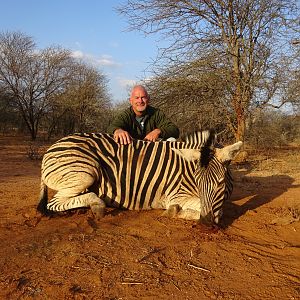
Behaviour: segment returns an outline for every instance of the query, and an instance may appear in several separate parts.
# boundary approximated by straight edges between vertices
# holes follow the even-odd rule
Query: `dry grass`
[[[286,174],[290,173],[295,174],[300,174],[300,146],[292,146],[290,147],[274,149],[270,150],[260,151],[253,149],[248,149],[243,151],[236,159],[234,164],[237,169],[244,168],[251,171],[264,173],[265,171],[268,175],[277,174]]]

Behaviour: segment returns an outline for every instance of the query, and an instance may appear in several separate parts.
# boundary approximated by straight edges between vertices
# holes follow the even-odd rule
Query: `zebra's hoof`
[[[91,208],[94,218],[94,219],[99,220],[103,218],[105,214],[105,208],[98,204],[94,204],[89,207]]]
[[[165,216],[173,218],[176,216],[181,209],[181,208],[178,204],[174,204],[174,205],[169,206],[167,210],[164,211],[162,215]]]

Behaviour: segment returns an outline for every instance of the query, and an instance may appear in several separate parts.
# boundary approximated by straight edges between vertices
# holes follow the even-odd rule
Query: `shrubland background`
[[[299,63],[300,40],[299,9],[297,1],[265,1],[261,0],[241,1],[217,1],[213,3],[200,1],[139,0],[126,2],[116,10],[128,19],[129,30],[138,30],[147,35],[159,32],[167,39],[169,46],[159,49],[157,58],[151,65],[153,77],[140,82],[146,86],[151,96],[151,104],[160,108],[179,126],[181,134],[215,127],[221,144],[240,140],[253,149],[281,147],[299,143],[300,137],[299,115],[300,101],[299,92],[300,88]],[[4,135],[26,135],[32,140],[43,140],[56,139],[74,132],[105,132],[108,125],[118,112],[129,104],[127,98],[121,103],[112,103],[107,85],[107,77],[101,70],[85,62],[74,58],[69,50],[55,45],[41,50],[32,38],[24,32],[1,32],[0,37],[0,132]]]

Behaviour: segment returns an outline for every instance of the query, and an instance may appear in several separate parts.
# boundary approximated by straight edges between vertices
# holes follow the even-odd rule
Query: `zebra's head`
[[[200,222],[211,224],[211,223],[218,224],[223,212],[223,204],[231,195],[233,188],[233,181],[229,167],[231,161],[239,151],[242,145],[242,142],[238,142],[234,144],[221,148],[214,148],[214,138],[208,138],[206,143],[201,147],[200,156],[195,173],[195,180],[197,185],[201,208],[200,217]]]
[[[199,210],[200,215],[195,214],[200,220],[201,222],[209,224],[218,224],[222,215],[223,202],[230,197],[233,189],[233,181],[229,167],[231,161],[239,151],[243,142],[239,142],[222,148],[217,148],[215,144],[216,138],[215,132],[211,130],[193,133],[185,139],[183,149],[174,149],[173,151],[177,153],[185,159],[183,160],[192,161],[195,163],[195,169],[193,169],[194,174],[195,191],[198,195],[199,201],[201,203],[197,203],[191,208],[194,212]]]

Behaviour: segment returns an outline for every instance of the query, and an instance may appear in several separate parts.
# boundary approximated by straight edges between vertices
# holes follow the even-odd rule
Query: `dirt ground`
[[[161,217],[162,211],[128,211],[108,210],[107,215],[99,222],[95,222],[90,211],[86,209],[77,210],[54,217],[41,217],[36,211],[40,182],[40,160],[31,160],[27,155],[34,152],[25,138],[0,137],[0,213],[0,299],[207,299],[300,299],[300,148],[289,148],[271,155],[261,155],[242,163],[234,162],[232,166],[235,180],[234,192],[230,202],[226,203],[222,228],[207,228],[194,222]]]

